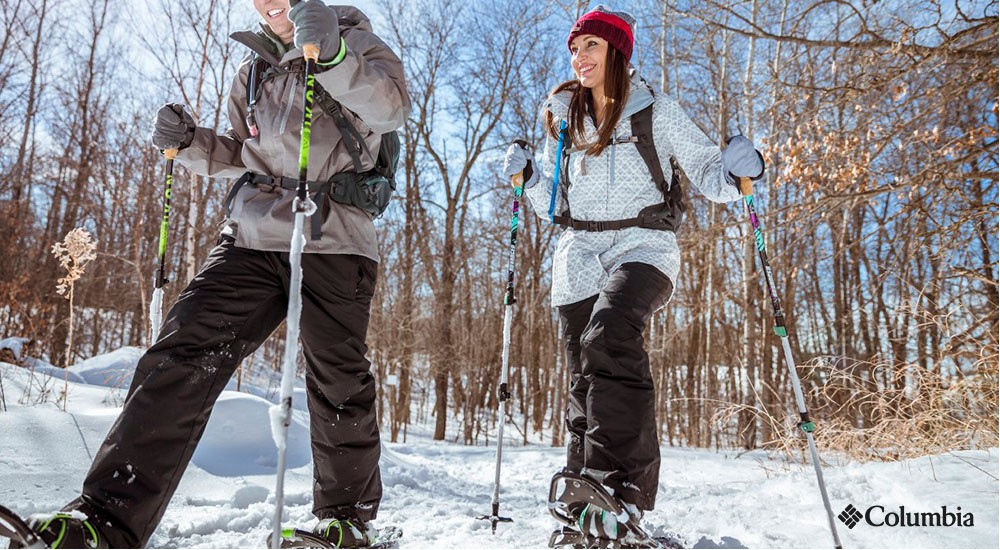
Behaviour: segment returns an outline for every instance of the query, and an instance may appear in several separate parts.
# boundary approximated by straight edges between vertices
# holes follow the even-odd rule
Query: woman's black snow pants
[[[572,304],[558,307],[571,375],[571,383],[567,422],[570,437],[567,466],[571,470],[586,475],[613,489],[618,497],[645,510],[653,510],[657,491],[660,459],[655,416],[655,394],[648,356],[644,349],[642,332],[651,315],[666,303],[672,291],[671,281],[655,267],[641,263],[626,263],[612,273],[600,294]]]
[[[287,253],[256,251],[237,247],[226,238],[211,253],[203,268],[170,309],[158,340],[140,360],[123,409],[102,446],[84,482],[82,496],[66,507],[83,511],[111,524],[105,533],[113,547],[144,547],[158,525],[203,432],[214,404],[241,360],[255,351],[286,317],[290,269]],[[319,517],[337,516],[368,520],[375,517],[381,496],[379,467],[380,444],[375,405],[375,386],[365,354],[370,305],[377,275],[377,262],[355,255],[303,254],[301,338],[308,367],[306,379],[314,468],[314,513]]]

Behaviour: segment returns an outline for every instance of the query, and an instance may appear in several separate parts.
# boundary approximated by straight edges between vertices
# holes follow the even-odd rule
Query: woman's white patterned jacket
[[[637,262],[652,265],[665,274],[675,286],[680,265],[680,255],[674,232],[633,227],[619,230],[594,232],[565,229],[559,237],[553,261],[552,307],[566,305],[597,295],[604,286],[610,273],[624,263]],[[587,156],[577,148],[569,155],[568,190],[557,194],[555,213],[559,214],[565,209],[564,194],[568,197],[571,215],[578,220],[608,221],[635,217],[643,208],[663,202],[663,195],[656,185],[634,143],[620,143],[607,147],[599,157]],[[637,77],[632,80],[626,107],[615,131],[615,142],[631,136],[631,116],[653,103],[653,139],[667,182],[671,181],[670,157],[674,156],[688,177],[704,196],[716,202],[739,201],[740,192],[725,179],[721,161],[721,150],[700,130],[671,97],[656,92],[654,98],[646,84]],[[547,220],[558,146],[558,142],[549,136],[546,141],[537,183],[525,191],[537,215]],[[544,107],[559,121],[566,120],[570,95],[568,91],[550,96]],[[589,143],[597,140],[597,132],[591,120],[586,116],[586,132]]]

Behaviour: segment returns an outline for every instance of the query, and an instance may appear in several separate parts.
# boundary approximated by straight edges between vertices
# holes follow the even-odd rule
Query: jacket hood
[[[339,17],[341,30],[348,28],[362,30],[368,32],[373,31],[369,17],[358,8],[353,6],[339,5],[333,6]]]

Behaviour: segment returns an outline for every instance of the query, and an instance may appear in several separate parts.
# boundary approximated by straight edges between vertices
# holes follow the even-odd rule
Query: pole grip
[[[167,149],[163,151],[163,156],[168,160],[173,160],[178,156],[179,150],[175,148],[170,148],[172,149]]]
[[[744,196],[749,196],[753,194],[753,185],[752,180],[748,177],[739,177],[739,188],[741,192]]]
[[[318,44],[305,44],[302,48],[305,59],[314,62],[318,62],[320,51]]]

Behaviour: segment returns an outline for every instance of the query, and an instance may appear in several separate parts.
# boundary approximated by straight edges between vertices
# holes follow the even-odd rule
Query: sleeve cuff
[[[346,56],[347,51],[346,47],[346,43],[342,35],[340,38],[340,48],[338,54],[332,59],[328,61],[317,61],[317,65],[322,68],[325,69],[333,67],[341,63]]]

